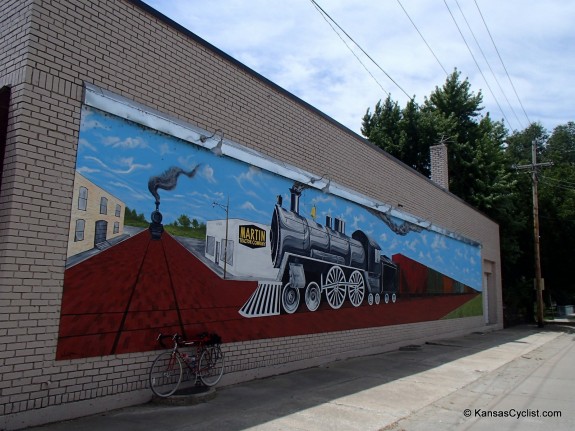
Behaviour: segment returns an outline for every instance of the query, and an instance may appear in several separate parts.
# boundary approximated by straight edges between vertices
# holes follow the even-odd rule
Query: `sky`
[[[208,42],[355,132],[360,134],[362,117],[389,94],[403,108],[411,96],[420,104],[457,68],[463,79],[469,79],[472,93],[483,93],[483,113],[496,120],[503,120],[510,132],[523,130],[531,123],[540,123],[551,133],[556,126],[575,120],[573,77],[575,73],[575,1],[551,0],[541,2],[523,0],[315,0],[333,20],[320,13],[311,0],[202,0],[143,0],[148,4]],[[341,29],[351,37],[357,45],[346,36]]]
[[[85,177],[122,201],[126,207],[148,216],[155,208],[155,199],[149,189],[149,180],[174,167],[190,172],[199,167],[191,178],[180,174],[173,189],[157,189],[160,199],[159,209],[165,225],[171,223],[183,214],[198,221],[225,220],[227,209],[229,218],[270,225],[278,194],[283,197],[284,208],[289,209],[290,197],[289,188],[294,184],[292,180],[227,156],[219,157],[205,148],[141,126],[133,122],[84,106],[82,116],[76,170]],[[356,230],[362,230],[379,244],[383,255],[402,254],[476,289],[481,290],[481,251],[479,246],[431,230],[411,231],[404,235],[397,234],[385,223],[364,208],[352,202],[314,188],[305,188],[300,199],[300,214],[310,220],[313,207],[317,216],[316,222],[324,226],[326,215],[344,220],[346,225],[346,234],[350,235]],[[402,225],[404,220],[393,218],[395,224]]]

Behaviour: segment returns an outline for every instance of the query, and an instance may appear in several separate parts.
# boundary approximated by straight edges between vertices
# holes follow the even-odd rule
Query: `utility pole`
[[[225,236],[224,256],[224,269],[223,278],[226,279],[227,266],[228,254],[228,237],[229,215],[229,196],[228,194],[227,203],[224,207],[224,205],[214,201],[212,207],[218,206],[224,210],[226,214]]]
[[[539,214],[538,201],[538,181],[537,170],[539,167],[552,166],[553,162],[537,163],[537,141],[533,139],[532,146],[532,164],[517,166],[516,169],[530,169],[532,176],[533,211],[534,246],[535,274],[535,286],[537,298],[537,319],[538,327],[544,327],[544,313],[543,292],[540,256]]]

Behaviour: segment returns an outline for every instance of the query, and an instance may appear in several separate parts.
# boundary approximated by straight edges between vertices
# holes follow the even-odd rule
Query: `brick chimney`
[[[443,143],[430,147],[430,158],[431,180],[443,188],[447,190],[449,189],[448,162],[447,146]]]

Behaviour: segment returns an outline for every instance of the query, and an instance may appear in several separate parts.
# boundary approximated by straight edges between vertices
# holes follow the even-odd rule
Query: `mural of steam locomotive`
[[[275,268],[279,268],[278,279],[282,280],[281,303],[284,312],[293,313],[298,309],[303,291],[304,302],[310,311],[318,310],[323,295],[333,309],[340,309],[347,296],[354,307],[360,306],[367,295],[368,305],[379,304],[383,297],[385,303],[397,301],[398,267],[388,258],[381,254],[381,248],[376,241],[361,230],[356,230],[351,236],[345,235],[345,221],[327,216],[325,226],[299,214],[299,200],[304,186],[296,184],[290,189],[291,195],[290,209],[283,208],[281,196],[275,206],[272,218],[270,236],[272,261]]]

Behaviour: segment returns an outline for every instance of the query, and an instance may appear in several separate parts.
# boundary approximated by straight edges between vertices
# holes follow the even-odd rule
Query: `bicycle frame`
[[[149,373],[149,382],[151,390],[158,396],[167,397],[174,394],[184,379],[183,370],[186,369],[186,376],[193,375],[195,385],[200,380],[205,386],[212,386],[218,383],[224,371],[224,357],[219,344],[210,344],[208,334],[202,334],[195,339],[187,341],[177,334],[171,335],[160,334],[157,339],[162,346],[166,347],[163,343],[164,338],[171,338],[174,346],[168,351],[161,353],[154,361]],[[180,351],[184,348],[192,348],[192,354]],[[220,341],[219,336],[215,340]]]

